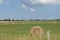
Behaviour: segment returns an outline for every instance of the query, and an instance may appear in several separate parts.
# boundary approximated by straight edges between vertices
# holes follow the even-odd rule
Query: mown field
[[[47,40],[47,32],[49,29],[50,36],[50,40],[60,40],[60,21],[0,21],[0,40]],[[35,26],[40,26],[43,30],[43,34],[39,37],[35,37],[31,36],[31,28]]]

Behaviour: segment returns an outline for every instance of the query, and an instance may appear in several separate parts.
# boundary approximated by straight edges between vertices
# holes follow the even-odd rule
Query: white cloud
[[[39,5],[53,5],[60,4],[60,0],[22,0],[22,2],[28,6],[32,6]]]
[[[24,4],[22,4],[22,8],[26,10],[27,9],[28,9],[32,12],[35,12],[37,10],[33,8],[30,8]]]
[[[56,0],[31,0],[31,3],[34,4],[56,4]]]
[[[3,0],[0,0],[0,4],[4,3],[3,2]]]
[[[24,4],[22,4],[22,8],[26,8],[28,7]]]
[[[30,8],[31,13],[32,12],[35,12],[37,10],[33,8]]]
[[[50,6],[51,5],[52,6],[58,4],[60,5],[60,0],[19,0],[23,3],[22,8],[30,8],[30,9],[31,12],[35,12],[37,10],[33,8],[31,7],[40,6],[47,6],[45,5]]]

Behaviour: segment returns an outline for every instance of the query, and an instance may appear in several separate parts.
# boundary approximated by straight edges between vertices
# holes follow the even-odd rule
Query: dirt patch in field
[[[53,21],[53,24],[56,24],[56,21]]]

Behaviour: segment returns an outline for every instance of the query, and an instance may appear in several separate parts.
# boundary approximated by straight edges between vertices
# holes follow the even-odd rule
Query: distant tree
[[[3,19],[3,21],[12,21],[9,19]]]
[[[23,19],[21,20],[19,21],[26,21]]]
[[[41,21],[39,19],[35,19],[34,21]]]
[[[35,19],[30,19],[28,20],[33,21]]]
[[[18,18],[16,21],[20,21]]]
[[[56,21],[60,21],[60,19],[55,19]]]

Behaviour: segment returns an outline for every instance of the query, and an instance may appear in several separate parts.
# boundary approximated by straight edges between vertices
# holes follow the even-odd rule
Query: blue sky
[[[53,1],[47,1],[47,0],[44,1],[44,0],[43,1],[38,0],[38,1],[36,0],[35,1],[32,1],[32,2],[28,1],[28,0],[0,0],[0,19],[8,19],[9,17],[10,19],[60,19],[60,3],[59,2],[60,2],[60,0],[58,1],[57,0],[53,0]],[[40,1],[39,3],[38,1]],[[37,1],[37,2],[36,1]]]

